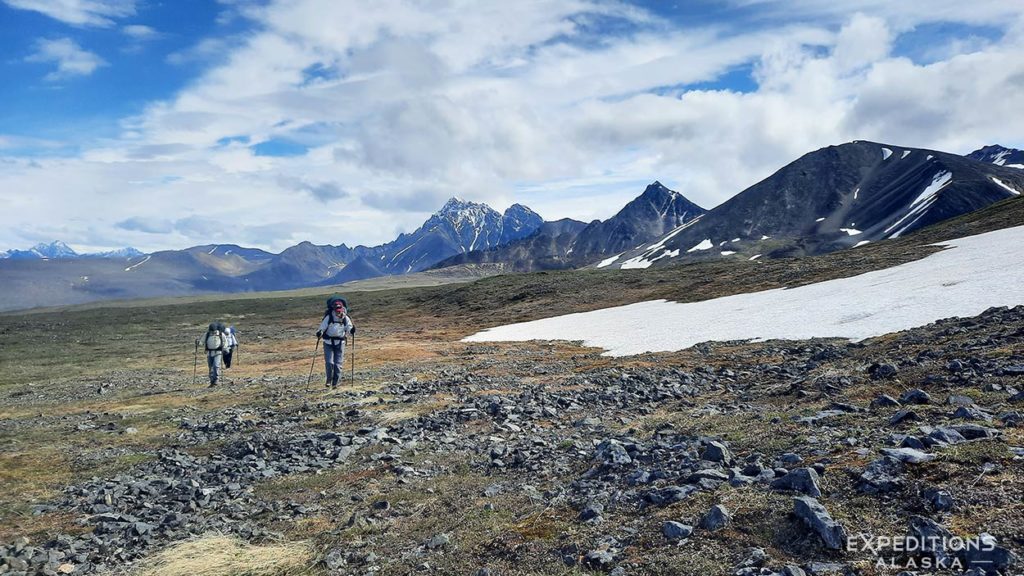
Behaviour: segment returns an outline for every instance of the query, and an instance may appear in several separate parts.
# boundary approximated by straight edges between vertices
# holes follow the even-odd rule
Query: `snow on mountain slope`
[[[568,340],[606,349],[605,355],[622,356],[642,353],[681,350],[706,341],[789,339],[836,337],[859,340],[928,324],[942,318],[974,316],[993,306],[1024,305],[1024,251],[1006,248],[1024,244],[1024,225],[940,243],[948,248],[923,259],[890,268],[790,289],[778,289],[736,295],[691,303],[678,303],[658,300],[492,328],[467,337],[464,341]],[[616,328],[609,329],[610,317]]]
[[[1012,148],[1008,148],[998,145],[990,145],[975,151],[967,155],[967,157],[980,161],[1010,168],[1024,169],[1024,151]]]

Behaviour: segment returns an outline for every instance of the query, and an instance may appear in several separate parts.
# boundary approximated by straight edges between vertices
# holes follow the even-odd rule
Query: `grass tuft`
[[[303,542],[294,542],[260,546],[248,544],[236,538],[217,534],[205,536],[176,545],[154,555],[136,572],[137,576],[277,576],[311,574],[315,555],[308,544]]]

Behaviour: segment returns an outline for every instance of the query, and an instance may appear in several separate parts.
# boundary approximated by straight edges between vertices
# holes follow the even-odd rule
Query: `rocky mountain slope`
[[[601,264],[627,268],[669,264],[738,254],[746,258],[796,256],[818,254],[900,236],[952,217],[968,213],[1024,191],[1024,171],[941,152],[858,141],[809,153],[718,206],[692,224],[681,227],[654,243],[626,253],[614,261]]]
[[[567,219],[537,231],[534,235],[495,249],[464,254],[440,262],[435,267],[472,263],[501,263],[513,271],[528,271],[546,269],[579,267],[609,255],[619,253],[659,237],[671,230],[704,214],[707,211],[656,181],[648,186],[641,195],[630,202],[612,217],[604,221],[596,220],[587,225]]]

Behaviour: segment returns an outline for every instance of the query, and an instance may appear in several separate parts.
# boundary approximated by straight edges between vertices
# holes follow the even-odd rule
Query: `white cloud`
[[[1021,146],[1024,120],[1012,107],[1024,93],[1024,62],[1019,57],[1024,28],[995,3],[982,3],[972,15],[943,0],[927,13],[864,1],[831,12],[803,0],[793,4],[803,23],[776,23],[776,1],[763,2],[758,22],[685,29],[621,3],[584,0],[535,0],[520,3],[382,0],[370,11],[361,3],[336,0],[282,1],[231,6],[232,13],[253,19],[253,29],[236,37],[206,39],[169,59],[205,63],[205,71],[171,99],[151,103],[140,115],[124,120],[122,137],[90,146],[77,158],[0,162],[0,198],[16,206],[1,219],[0,245],[18,245],[14,230],[40,231],[40,222],[62,222],[67,234],[87,235],[106,226],[113,246],[132,243],[146,250],[204,243],[215,228],[194,215],[228,224],[217,241],[242,241],[279,251],[296,240],[371,245],[412,229],[451,194],[492,203],[497,209],[520,200],[550,219],[608,217],[655,178],[710,208],[810,150],[859,138],[966,153],[985,142]],[[924,65],[891,54],[901,33],[938,16],[999,26],[1002,38],[958,47],[945,40],[938,60]],[[690,90],[693,83],[712,82],[735,69],[753,69],[756,91]],[[251,146],[285,141],[307,152],[278,158],[255,154]],[[35,197],[17,196],[11,190],[39,190]]]
[[[78,76],[87,76],[91,74],[98,68],[107,64],[101,57],[80,47],[77,43],[69,38],[60,38],[58,39],[41,39],[36,42],[34,52],[25,59],[29,62],[50,63],[56,64],[56,69],[45,77],[47,81],[57,81]]]
[[[114,25],[114,19],[127,17],[135,14],[135,0],[3,0],[4,3],[13,8],[38,12],[52,18],[71,25],[80,26],[108,27]]]
[[[160,37],[160,33],[155,29],[147,25],[135,24],[122,26],[121,31],[123,34],[135,40],[143,41],[156,39]]]

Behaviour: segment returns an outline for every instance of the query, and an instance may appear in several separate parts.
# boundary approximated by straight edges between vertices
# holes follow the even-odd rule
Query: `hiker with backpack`
[[[342,375],[345,349],[348,334],[355,336],[356,329],[347,313],[347,302],[342,297],[333,297],[327,301],[327,309],[316,333],[318,340],[322,337],[326,372],[325,386],[329,388],[336,388]]]
[[[228,326],[224,332],[226,343],[225,349],[223,355],[224,368],[231,368],[236,349],[238,348],[238,342],[235,329],[233,326]]]
[[[226,329],[223,323],[217,322],[209,324],[206,334],[201,338],[196,340],[197,347],[202,344],[206,352],[209,371],[210,387],[216,386],[219,380],[221,373],[224,351],[228,349],[227,340],[225,333]]]

